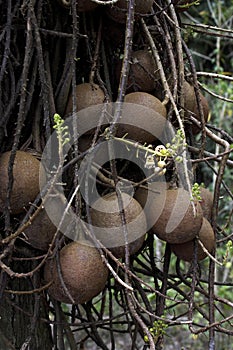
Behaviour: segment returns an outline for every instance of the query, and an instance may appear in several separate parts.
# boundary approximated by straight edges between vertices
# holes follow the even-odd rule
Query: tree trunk
[[[51,350],[53,346],[52,342],[51,329],[50,325],[45,321],[49,319],[45,300],[42,293],[20,294],[19,291],[30,291],[39,287],[39,277],[38,272],[34,273],[32,278],[14,278],[8,281],[7,286],[8,290],[12,290],[12,293],[4,292],[0,302],[0,350],[10,350],[12,349],[17,350]],[[22,272],[29,271],[29,268],[32,267],[32,263],[20,261],[15,264],[14,268],[17,268],[17,272]],[[2,273],[2,282],[8,278],[5,273]]]

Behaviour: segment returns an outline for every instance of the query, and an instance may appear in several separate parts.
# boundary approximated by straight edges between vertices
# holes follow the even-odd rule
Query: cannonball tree
[[[232,169],[232,104],[233,100],[232,79],[232,4],[228,1],[84,0],[9,0],[1,3],[0,66],[0,210],[0,248],[0,349],[142,349],[207,348],[211,350],[230,347],[232,334],[232,221],[233,204]],[[18,154],[26,155],[20,164]],[[36,174],[31,164],[36,163]]]

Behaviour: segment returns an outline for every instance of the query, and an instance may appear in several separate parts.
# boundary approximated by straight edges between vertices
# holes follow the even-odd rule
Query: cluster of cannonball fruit
[[[99,293],[104,288],[108,275],[108,269],[104,264],[97,249],[85,241],[83,242],[75,242],[69,243],[62,248],[60,252],[60,262],[62,274],[64,282],[76,303],[83,303],[89,300]],[[36,157],[29,153],[24,151],[17,151],[15,155],[12,174],[13,176],[13,184],[10,195],[10,202],[8,205],[11,215],[19,215],[19,218],[23,216],[39,194],[40,190],[40,162]],[[33,220],[30,225],[26,227],[23,233],[24,241],[28,243],[33,247],[43,251],[47,251],[57,229],[43,208]],[[45,280],[54,281],[49,290],[50,294],[56,299],[65,302],[71,302],[64,291],[55,262],[55,258],[47,261],[45,268]],[[4,212],[6,208],[8,193],[8,170],[11,152],[9,151],[1,154],[0,159],[0,184],[0,211]],[[56,215],[59,208],[59,204],[51,201],[50,205],[54,205],[53,211]],[[52,209],[50,207],[50,215]]]
[[[1,182],[0,191],[0,211],[3,212],[8,208],[11,215],[18,215],[19,219],[23,218],[30,206],[40,194],[40,187],[41,177],[45,179],[45,176],[41,170],[40,160],[29,152],[17,150],[13,159],[13,166],[12,170],[13,184],[10,192],[8,195],[9,177],[9,165],[11,162],[11,152],[9,151],[5,152],[0,155],[0,184]],[[35,248],[46,251],[48,248],[56,231],[56,228],[47,214],[45,209],[42,208],[29,226],[26,227],[24,231],[24,237],[25,241]],[[10,199],[9,204],[6,200],[10,194]],[[53,209],[57,211],[57,207]]]
[[[201,194],[202,202],[194,202],[195,211],[189,200],[189,194],[183,189],[166,189],[165,200],[159,197],[164,195],[164,190],[159,194],[159,182],[154,184],[158,191],[152,199],[148,210],[144,210],[146,192],[150,190],[151,183],[147,190],[138,190],[134,197],[125,193],[121,195],[124,211],[123,218],[119,208],[119,199],[116,192],[107,193],[96,202],[90,212],[92,224],[98,229],[99,238],[118,259],[124,258],[126,253],[124,229],[128,230],[128,255],[139,252],[145,240],[148,226],[151,222],[151,232],[171,244],[172,251],[183,260],[191,261],[193,257],[194,238],[198,236],[207,250],[211,252],[214,245],[214,235],[209,222],[212,199],[208,200],[210,193],[203,189]],[[53,298],[66,303],[83,303],[90,300],[104,289],[108,276],[108,270],[97,248],[84,241],[66,243],[59,252],[59,264],[55,257],[47,260],[44,269],[44,278],[46,282],[53,282],[47,291]],[[134,50],[132,55],[125,102],[148,107],[155,113],[166,120],[167,113],[165,105],[155,94],[156,83],[161,79],[152,53],[146,49]],[[40,161],[29,153],[17,150],[13,167],[13,184],[10,199],[9,208],[12,215],[22,215],[39,193],[39,175]],[[24,231],[24,237],[34,248],[47,251],[57,229],[51,221],[43,208],[32,222]],[[77,85],[76,90],[77,104],[76,108],[77,112],[91,106],[105,103],[106,95],[98,84],[85,82]],[[4,212],[8,191],[8,167],[11,152],[6,152],[0,156],[0,210]],[[130,139],[146,144],[152,144],[158,140],[153,136],[156,132],[146,133],[137,127],[119,126],[118,136],[122,136],[127,133]],[[127,0],[120,0],[114,5],[105,6],[104,10],[109,19],[120,24],[125,23],[127,6]],[[185,81],[184,96],[184,108],[187,119],[190,112],[198,118],[200,114],[196,100],[194,87]],[[154,0],[135,0],[135,20],[141,16],[150,13]],[[99,5],[91,0],[79,0],[77,10],[81,12],[94,10]],[[187,208],[181,220],[176,226],[176,213],[173,209],[177,210],[185,205]],[[201,102],[203,106],[204,116],[206,120],[209,113],[207,100],[201,94]],[[65,116],[72,115],[72,96],[70,95],[66,107]],[[203,259],[207,254],[198,246],[198,260]],[[119,59],[119,64],[116,70],[116,79],[119,80],[122,63]],[[80,151],[86,150],[90,144],[86,138],[84,146],[80,141]],[[70,1],[59,0],[60,5],[70,8]],[[150,130],[150,120],[145,117],[143,121],[142,129],[147,125]],[[120,245],[115,244],[116,235],[118,234]],[[193,133],[199,132],[197,128],[193,126]]]
[[[195,243],[197,237],[205,247],[206,251],[198,243],[197,250],[197,261],[203,260],[207,256],[206,250],[211,254],[215,246],[215,237],[214,232],[210,223],[213,203],[213,194],[207,189],[201,186],[200,193],[201,200],[195,199],[191,202],[189,192],[183,188],[169,188],[169,184],[164,188],[160,182],[153,182],[149,184],[147,189],[143,188],[139,188],[135,193],[135,197],[141,205],[145,208],[145,212],[151,231],[160,239],[170,244],[171,250],[176,256],[182,260],[190,262],[194,259]],[[148,194],[150,191],[150,197],[146,207],[145,206]]]

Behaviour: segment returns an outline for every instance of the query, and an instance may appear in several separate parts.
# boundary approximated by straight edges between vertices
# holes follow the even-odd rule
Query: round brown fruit
[[[104,289],[108,276],[108,270],[101,258],[99,251],[95,247],[89,246],[89,242],[85,243],[85,242],[73,242],[63,247],[60,252],[60,266],[62,275],[65,285],[76,304],[81,304],[87,302],[97,295]],[[73,303],[66,294],[63,288],[58,272],[55,258],[47,261],[44,270],[44,278],[46,282],[54,281],[48,289],[48,293],[56,300],[66,303]]]
[[[133,197],[125,193],[121,193],[122,200],[125,218],[125,224],[123,226],[118,203],[118,198],[116,192],[112,192],[96,200],[92,205],[90,213],[94,232],[97,238],[103,243],[105,247],[109,248],[117,258],[123,258],[125,255],[125,230],[127,230],[127,238],[129,250],[129,254],[131,255],[137,252],[141,247],[144,241],[146,230],[146,218],[141,206]]]
[[[155,81],[160,79],[160,77],[157,66],[151,53],[147,50],[140,50],[132,52],[132,63],[130,67],[129,78],[129,83],[135,86],[139,90],[146,92],[152,91],[155,87]]]
[[[201,228],[199,232],[198,237],[202,243],[209,253],[213,251],[215,244],[215,238],[213,230],[210,224],[207,219],[203,218],[203,220]],[[170,246],[172,251],[179,259],[190,262],[193,260],[194,254],[194,240],[181,244],[171,244]],[[207,254],[198,243],[197,250],[197,259],[198,261],[202,260],[206,258]]]
[[[194,111],[195,101],[196,98],[194,88],[191,84],[186,81],[184,81],[183,88],[184,96],[184,100],[185,116],[187,116],[188,118],[189,112],[189,111],[192,112]]]
[[[24,211],[24,208],[34,201],[40,190],[39,183],[39,177],[40,161],[33,156],[29,153],[22,151],[17,151],[14,161],[13,170],[13,184],[10,201],[10,212],[13,214],[17,214]],[[1,168],[0,177],[0,211],[4,211],[6,201],[7,197],[8,179],[8,167],[11,151],[0,154],[0,170]]]
[[[147,184],[147,186],[140,187],[135,191],[134,198],[139,202],[141,206],[147,210],[147,205],[149,208],[151,204],[157,200],[158,195],[164,193],[169,187],[169,183],[168,183],[164,181],[158,181],[154,182],[151,182]],[[149,217],[147,217],[147,222],[149,219]]]
[[[165,119],[167,115],[167,113],[166,108],[162,102],[156,97],[148,93],[144,92],[133,92],[126,95],[125,96],[124,102],[138,104],[152,109],[156,112],[163,116]]]
[[[201,121],[201,116],[198,109],[198,104],[196,98],[194,87],[192,85],[185,81],[184,84],[184,100],[185,116],[188,120],[190,111],[198,121]],[[208,101],[200,91],[200,102],[203,109],[203,113],[205,122],[209,121],[208,120],[209,114],[209,108]],[[192,127],[192,131],[194,135],[199,134],[200,130],[197,126],[193,124]]]
[[[135,192],[134,197],[139,203],[142,207],[143,209],[145,205],[148,197],[148,188],[144,187],[139,187]]]
[[[195,211],[190,198],[189,192],[181,188],[176,189],[170,189],[166,191],[166,194],[163,192],[159,194],[151,204],[147,211],[146,215],[149,217],[150,222],[152,222],[154,217],[159,216],[152,227],[152,232],[156,234],[161,239],[170,243],[184,243],[193,239],[199,231],[202,225],[203,215],[201,207],[198,201],[194,201]]]
[[[31,222],[31,224],[24,229],[25,240],[33,247],[47,252],[56,232],[61,219],[63,217],[63,223],[60,225],[59,229],[62,230],[67,227],[70,222],[70,218],[68,214],[64,217],[63,216],[66,204],[66,200],[65,196],[54,194],[45,199],[47,200],[43,202],[43,207]],[[47,211],[49,208],[49,212]]]
[[[77,104],[76,109],[77,107],[77,112],[88,107],[95,105],[101,104],[103,103],[105,99],[105,95],[103,91],[97,84],[87,83],[83,83],[76,86],[76,96]],[[67,115],[71,113],[72,111],[72,94],[71,94],[68,100],[65,114]]]
[[[213,194],[209,189],[202,187],[200,187],[200,195],[201,199],[199,202],[202,208],[204,218],[205,217],[209,222],[211,219],[211,215],[213,204]]]
[[[26,241],[33,247],[37,249],[39,249],[43,251],[47,251],[51,243],[55,233],[56,233],[56,228],[52,222],[51,221],[45,210],[46,209],[42,209],[33,220],[31,224],[25,230],[24,228],[24,233],[26,237]]]
[[[150,51],[146,50],[139,50],[133,52],[131,58],[131,62],[128,80],[127,87],[127,92],[137,91],[150,92],[155,89],[156,83],[160,78],[157,66],[152,55]],[[120,79],[121,70],[122,66],[122,60],[120,59],[116,65],[116,80]]]
[[[137,239],[129,243],[128,248],[129,255],[131,256],[134,254],[138,253],[138,252],[142,247],[145,240],[145,234],[144,234]],[[121,246],[111,248],[110,250],[115,257],[119,259],[122,258],[124,258],[126,254],[126,249],[125,245],[121,245]]]
[[[203,110],[203,114],[205,122],[207,122],[209,118],[210,113],[208,101],[207,100],[203,94],[200,94],[200,102]],[[193,109],[194,117],[199,121],[201,121],[201,115],[198,109],[198,105],[195,99],[194,111]],[[198,134],[200,131],[200,129],[195,125],[192,126],[192,131],[194,135]]]
[[[155,111],[155,108],[153,109],[142,104],[130,103],[127,102],[123,104],[122,111],[122,115],[118,125],[116,136],[121,137],[125,137],[127,138],[143,144],[151,144],[160,139],[163,132],[166,126],[166,118],[159,113]]]

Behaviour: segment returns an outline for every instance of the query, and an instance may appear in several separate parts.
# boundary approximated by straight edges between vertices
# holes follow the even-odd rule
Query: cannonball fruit
[[[85,242],[73,242],[68,244],[62,248],[59,255],[61,271],[65,285],[76,304],[81,304],[87,302],[97,295],[104,289],[108,276],[108,270],[102,260],[98,249],[85,243]],[[55,258],[47,261],[44,270],[44,277],[46,282],[52,281],[51,285],[48,289],[48,293],[56,300],[66,303],[72,303],[70,299],[66,294],[62,286],[57,267]]]
[[[118,198],[116,192],[114,192],[97,199],[92,205],[90,213],[94,232],[96,236],[105,246],[111,250],[116,257],[123,258],[125,254],[125,230],[127,230],[129,249],[130,256],[140,249],[143,243],[146,231],[146,218],[141,206],[135,199],[126,193],[121,193],[125,219],[125,225],[122,224],[122,220],[118,203]]]
[[[128,252],[130,256],[137,253],[142,247],[145,240],[145,234],[133,241],[128,244]],[[110,250],[116,258],[124,258],[126,254],[126,250],[125,245],[123,245],[116,247],[112,247]]]
[[[211,253],[214,247],[215,243],[215,238],[213,230],[210,224],[207,219],[203,218],[203,220],[201,228],[198,234],[198,237],[202,243],[209,253]],[[186,261],[191,262],[194,256],[194,240],[181,244],[171,244],[170,246],[172,251],[176,256],[182,260]],[[206,253],[198,243],[197,250],[197,260],[199,261],[205,259],[207,255]]]
[[[105,99],[105,95],[103,91],[97,84],[87,83],[83,83],[76,86],[76,92],[77,108],[77,112],[81,110],[91,106],[94,105],[102,104],[103,103]],[[72,94],[70,94],[70,96],[68,100],[66,109],[65,114],[67,115],[72,112]]]
[[[47,252],[57,230],[58,226],[61,231],[64,232],[64,228],[66,228],[71,221],[69,215],[67,214],[63,217],[64,212],[66,205],[66,200],[65,196],[52,194],[43,201],[43,205],[41,209],[37,214],[31,221],[31,224],[24,229],[25,241],[29,243],[33,247]],[[62,223],[60,223],[62,217]]]
[[[56,227],[52,222],[47,214],[45,209],[41,209],[41,210],[35,217],[32,222],[24,231],[24,233],[26,237],[26,241],[33,247],[44,251],[48,250],[50,244],[51,244],[53,237],[56,232],[57,228]]]
[[[36,197],[40,192],[39,181],[39,177],[40,161],[36,159],[33,155],[23,151],[17,151],[16,154],[13,167],[13,186],[11,194],[10,203],[10,212],[13,214],[17,214],[24,211],[24,208],[34,201]],[[11,151],[0,154],[0,159],[0,211],[4,211],[7,196],[8,180],[8,167]]]
[[[185,116],[188,116],[189,111],[193,112],[192,111],[194,110],[195,102],[196,96],[195,98],[195,93],[194,88],[191,84],[186,81],[184,81],[183,88],[184,98]]]
[[[154,204],[157,200],[157,199],[160,194],[160,200],[163,199],[163,203],[165,203],[165,199],[166,191],[169,187],[169,183],[168,183],[164,181],[158,181],[154,182],[151,182],[146,185],[148,186],[139,187],[135,192],[134,197],[140,204],[145,211],[147,218],[147,222],[150,227],[154,224],[157,219],[157,215],[159,216],[160,214],[158,210],[156,215],[150,216],[148,211],[149,210],[151,205],[155,205]],[[161,211],[162,213],[162,208]]]
[[[195,207],[195,212],[191,202],[189,192],[181,188],[176,189],[170,189],[166,191],[162,191],[151,204],[146,213],[150,221],[153,221],[153,217],[158,216],[158,218],[152,227],[152,232],[156,234],[160,239],[168,242],[169,243],[184,243],[193,239],[198,233],[202,225],[203,215],[201,207],[198,201],[194,200],[193,203]]]
[[[201,199],[199,202],[202,208],[204,218],[205,217],[209,222],[211,219],[211,215],[213,204],[213,194],[209,189],[202,187],[200,187],[200,195]]]
[[[195,91],[193,86],[186,81],[184,83],[184,100],[185,116],[189,121],[189,117],[190,111],[194,117],[199,121],[201,121],[201,116],[198,107],[198,103],[197,103]],[[207,122],[209,115],[209,107],[208,102],[204,95],[200,92],[200,101],[201,105],[202,105],[204,118],[205,122]],[[199,134],[200,130],[196,125],[192,125],[192,131],[194,135]]]
[[[127,87],[127,92],[137,91],[150,92],[155,89],[156,83],[160,78],[159,72],[155,61],[153,57],[151,52],[145,49],[146,50],[138,50],[133,52],[131,57],[130,64],[131,62],[130,68]],[[116,66],[116,79],[119,80],[122,66],[122,60],[120,60]]]
[[[160,78],[157,66],[152,55],[152,53],[147,50],[139,50],[132,53],[132,63],[130,68],[129,77],[129,83],[134,85],[137,89],[141,91],[148,92],[152,91],[155,87],[155,81]]]
[[[205,122],[207,122],[209,118],[210,111],[209,109],[209,105],[207,100],[203,94],[200,94],[200,98],[201,104],[203,110],[203,114]],[[198,109],[198,105],[195,99],[195,103],[193,111],[194,115],[195,118],[199,121],[201,121],[201,115]],[[195,136],[197,134],[201,131],[200,130],[197,126],[193,125],[192,127],[192,131]]]
[[[148,189],[145,187],[139,187],[135,192],[134,197],[140,204],[142,207],[143,209],[145,205],[147,200],[148,194]]]
[[[120,137],[126,136],[127,138],[143,144],[147,143],[148,144],[154,143],[156,141],[160,138],[164,130],[166,123],[166,108],[159,99],[148,93],[142,92],[134,92],[126,95],[124,101],[125,102],[122,109],[123,113],[117,130],[117,136]]]
[[[162,102],[156,97],[148,93],[144,92],[133,92],[126,95],[125,96],[124,102],[138,104],[152,109],[156,112],[163,116],[165,119],[167,115],[167,113],[166,108]]]
[[[159,114],[148,108],[141,108],[137,110],[134,107],[134,112],[131,119],[129,118],[130,114],[128,114],[126,119],[121,121],[118,127],[116,135],[118,137],[125,137],[128,139],[133,140],[139,143],[144,144],[151,144],[157,141],[161,136],[165,126],[166,120]],[[124,111],[129,110],[128,106],[124,105],[123,108]],[[133,110],[129,111],[132,115]]]

